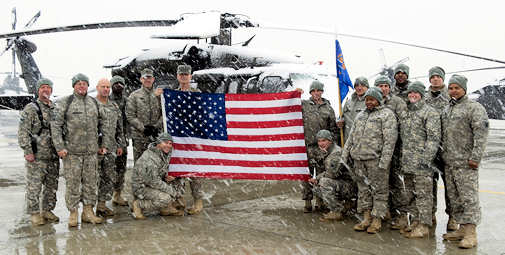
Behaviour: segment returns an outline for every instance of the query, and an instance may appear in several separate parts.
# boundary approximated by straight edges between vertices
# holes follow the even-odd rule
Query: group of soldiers
[[[118,75],[109,80],[104,78],[99,80],[96,86],[97,94],[96,99],[88,94],[89,78],[83,74],[77,74],[72,79],[73,94],[62,98],[54,103],[50,99],[53,89],[53,82],[45,77],[37,81],[37,99],[25,107],[21,114],[18,132],[19,145],[23,149],[27,172],[27,184],[26,191],[27,213],[31,215],[31,223],[36,226],[51,222],[58,222],[59,218],[52,212],[56,206],[59,172],[61,158],[63,165],[63,175],[66,181],[65,202],[70,214],[68,223],[69,227],[77,227],[79,203],[83,204],[81,222],[100,224],[107,217],[113,216],[115,212],[106,206],[106,202],[112,199],[112,203],[121,206],[128,206],[128,202],[122,198],[127,160],[127,149],[130,137],[133,141],[134,165],[132,179],[133,211],[136,219],[144,219],[143,210],[157,210],[164,215],[184,215],[185,203],[183,199],[185,181],[189,180],[194,200],[193,207],[189,209],[188,214],[199,214],[203,208],[201,182],[198,178],[176,178],[167,176],[168,167],[173,141],[170,135],[162,132],[161,88],[153,89],[154,77],[152,69],[142,69],[140,80],[143,86],[127,97],[124,92],[125,80]],[[177,68],[178,90],[198,92],[191,85],[191,66],[181,65]]]
[[[489,121],[484,107],[467,97],[467,78],[461,75],[454,74],[445,86],[445,71],[437,65],[428,71],[430,84],[428,89],[419,81],[409,82],[409,67],[401,63],[394,70],[394,82],[388,76],[379,76],[371,88],[366,77],[358,77],[354,83],[355,91],[343,107],[343,118],[336,120],[334,111],[327,100],[321,97],[324,90],[322,82],[314,81],[310,88],[311,98],[302,102],[305,136],[310,169],[312,177],[303,186],[304,212],[322,211],[321,221],[343,220],[345,214],[360,217],[361,221],[352,228],[357,231],[365,231],[371,234],[379,232],[386,221],[391,220],[391,229],[398,230],[407,238],[421,238],[429,236],[430,230],[436,223],[437,197],[437,183],[440,176],[443,181],[445,192],[445,211],[448,215],[447,233],[442,236],[444,240],[460,241],[459,248],[471,248],[477,245],[476,227],[481,218],[478,190],[478,171],[484,152],[488,135]],[[315,196],[316,203],[313,208],[312,201]],[[344,144],[338,142],[339,138],[343,138]]]

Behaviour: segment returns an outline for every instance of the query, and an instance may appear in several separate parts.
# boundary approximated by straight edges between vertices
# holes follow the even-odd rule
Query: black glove
[[[144,129],[143,134],[147,137],[149,137],[153,135],[154,133],[154,129],[156,129],[152,126],[148,125],[144,127]]]

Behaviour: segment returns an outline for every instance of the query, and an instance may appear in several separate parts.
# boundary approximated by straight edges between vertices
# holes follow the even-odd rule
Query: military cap
[[[110,79],[110,82],[112,85],[116,83],[120,83],[124,88],[125,82],[124,78],[123,78],[120,76],[116,75],[114,76]]]
[[[37,92],[39,88],[43,85],[47,85],[51,87],[52,90],[53,88],[53,82],[50,80],[46,78],[42,78],[38,80],[36,86],[37,84]]]
[[[369,89],[368,89],[366,93],[365,92],[365,97],[369,96],[375,98],[377,101],[378,99],[379,104],[382,104],[382,100],[383,96],[381,89],[377,87],[373,87]]]
[[[416,81],[408,85],[407,89],[407,93],[413,92],[417,92],[417,93],[421,94],[422,97],[424,97],[425,91],[425,86],[422,82],[418,81]]]
[[[354,86],[361,85],[365,86],[365,87],[369,88],[369,83],[367,78],[362,76],[355,78]]]
[[[179,65],[177,68],[177,74],[191,74],[192,70],[191,66],[189,65]]]
[[[392,83],[389,77],[385,75],[383,75],[379,76],[376,80],[375,79],[374,86],[379,86],[381,84],[388,84],[391,88],[391,83]]]
[[[84,81],[88,83],[89,86],[89,78],[85,75],[81,73],[79,73],[74,76],[73,75],[72,82],[72,86],[73,88],[75,84],[80,81]]]
[[[319,131],[318,131],[316,135],[316,138],[319,139],[326,139],[330,141],[333,141],[333,137],[330,131],[323,129]]]
[[[444,69],[438,66],[435,66],[429,69],[429,78],[430,80],[432,76],[437,75],[441,77],[443,81],[444,79],[445,81],[445,73]]]
[[[172,137],[169,133],[165,132],[162,133],[158,136],[156,141],[158,144],[165,141],[172,141],[173,143],[173,139]]]
[[[314,90],[324,91],[324,84],[321,82],[317,80],[314,80],[311,84],[310,86],[309,93],[313,91]]]
[[[467,91],[467,79],[466,77],[462,75],[454,74],[454,76],[453,74],[449,80],[448,84],[457,84],[466,91]]]
[[[141,71],[141,76],[142,78],[147,77],[154,77],[153,72],[153,70],[148,68],[146,68]]]
[[[403,64],[400,64],[395,67],[394,74],[397,74],[398,72],[402,72],[406,74],[408,78],[409,74],[409,67],[407,65]]]

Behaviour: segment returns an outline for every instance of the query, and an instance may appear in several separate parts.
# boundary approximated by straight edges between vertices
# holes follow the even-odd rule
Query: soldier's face
[[[365,103],[368,110],[371,110],[379,106],[379,101],[373,97],[371,96],[367,96],[365,99]]]
[[[121,83],[114,83],[112,86],[112,90],[114,94],[121,94],[123,90],[123,85],[122,87]]]
[[[48,85],[44,84],[40,86],[38,91],[38,95],[40,99],[45,100],[49,99],[52,93],[52,88]]]
[[[389,96],[390,90],[390,85],[386,83],[384,84],[379,84],[378,86],[381,90],[383,94],[383,95],[385,98],[388,94]]]
[[[144,76],[146,77],[141,77],[140,80],[143,86],[150,89],[151,88],[152,88],[154,81],[155,80],[153,76]]]
[[[317,90],[312,90],[310,93],[313,99],[316,100],[316,101],[321,99],[323,92],[322,90],[319,90],[315,89]]]
[[[186,84],[190,83],[192,76],[191,74],[177,74],[177,78],[179,83],[182,84]]]
[[[430,79],[431,87],[436,90],[441,89],[443,87],[444,83],[443,79],[438,75],[433,75]]]
[[[368,89],[366,86],[359,84],[357,85],[355,85],[355,91],[357,95],[361,97],[362,96],[365,94]]]
[[[107,81],[101,81],[97,86],[96,88],[98,93],[101,97],[105,97],[109,96],[111,87],[109,82]]]
[[[408,94],[408,98],[410,103],[415,103],[421,100],[422,97],[420,93],[416,92],[409,92]]]
[[[322,138],[323,139],[318,139],[318,147],[322,150],[328,151],[327,150],[331,144],[332,142],[330,140]]]
[[[406,82],[408,78],[407,74],[403,72],[400,71],[395,74],[394,79],[395,79],[397,83],[402,84]]]
[[[168,154],[172,149],[173,145],[172,141],[163,141],[157,145],[158,148],[162,150],[165,154]]]
[[[74,86],[74,90],[78,95],[85,96],[87,94],[88,88],[89,87],[88,82],[84,81],[78,81]]]
[[[451,98],[459,99],[465,95],[466,93],[464,89],[457,84],[453,83],[454,84],[450,84],[448,88],[448,92]]]

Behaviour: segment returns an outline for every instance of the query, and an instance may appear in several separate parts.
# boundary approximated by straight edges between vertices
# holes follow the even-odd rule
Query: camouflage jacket
[[[388,169],[398,135],[397,122],[393,112],[389,109],[383,106],[379,106],[371,111],[367,109],[367,110],[360,112],[356,118],[349,137],[344,147],[342,155],[343,162],[348,163],[350,158],[357,160],[364,160],[379,159],[379,168],[384,169]]]
[[[102,119],[102,123],[103,129],[109,130],[110,134],[113,138],[108,140],[109,144],[102,144],[102,147],[107,147],[110,153],[116,153],[117,148],[126,148],[125,143],[123,131],[123,122],[121,116],[121,112],[118,105],[110,100],[108,100],[105,104],[97,99],[98,104],[101,109],[101,112],[103,112]]]
[[[400,116],[400,134],[402,141],[402,148],[401,168],[403,172],[412,174],[419,173],[419,171],[433,172],[432,164],[440,145],[441,133],[440,114],[422,100],[414,104],[409,103],[408,110]]]
[[[35,138],[37,150],[35,154],[35,159],[55,159],[58,157],[52,141],[50,127],[50,121],[53,117],[54,107],[53,103],[48,105],[39,100],[37,100],[42,116],[42,124],[40,120],[37,107],[34,102],[25,106],[24,110],[21,112],[18,133],[18,141],[19,145],[23,150],[25,155],[34,154],[32,146],[32,137]]]
[[[444,84],[444,88],[438,92],[433,91],[432,92],[431,87],[426,94],[425,92],[425,99],[426,103],[432,107],[440,113],[442,113],[445,108],[449,105],[449,102],[450,98],[448,94],[447,88]]]
[[[396,116],[398,121],[398,117],[399,115],[407,110],[407,103],[399,97],[395,95],[390,94],[383,99],[384,103],[384,106],[390,109]]]
[[[329,101],[323,98],[323,103],[318,105],[311,99],[302,101],[302,108],[304,128],[305,143],[308,146],[317,144],[316,133],[323,129],[329,130],[333,135],[335,137],[337,131],[335,114],[333,109],[331,106]]]
[[[200,89],[192,87],[190,87],[188,91],[191,92],[201,92]],[[181,91],[181,87],[180,86],[175,90]]]
[[[51,129],[53,142],[57,152],[66,149],[71,154],[97,154],[99,146],[99,136],[102,135],[102,144],[111,144],[110,139],[112,139],[109,130],[102,128],[102,117],[104,114],[97,106],[98,104],[95,99],[87,95],[83,96],[74,93],[72,102],[69,103],[70,96],[64,97],[56,102],[56,108],[53,120],[51,124]]]
[[[344,140],[346,140],[350,133],[353,124],[356,117],[358,113],[365,109],[366,109],[365,101],[365,97],[363,95],[360,99],[356,93],[353,93],[351,97],[345,104],[343,108],[343,116],[345,125],[344,128]]]
[[[309,157],[309,167],[311,170],[311,177],[313,174],[313,169],[316,168],[316,172],[318,176],[322,173],[327,170],[326,165],[326,161],[328,158],[332,153],[336,153],[340,154],[340,147],[333,144],[331,144],[327,151],[322,150],[317,146],[309,147],[308,153]]]
[[[144,193],[143,188],[149,188],[161,191],[176,196],[176,191],[174,187],[165,181],[165,178],[168,172],[169,163],[172,153],[166,154],[161,150],[157,148],[153,143],[149,147],[136,162],[132,172],[132,192],[137,196]]]
[[[329,151],[324,159],[324,169],[325,171],[318,175],[316,179],[326,178],[337,179],[342,180],[351,181],[352,179],[347,169],[340,164],[341,160],[341,156],[342,150],[339,146],[332,144]],[[316,151],[323,153],[325,153],[317,147]]]
[[[129,124],[126,117],[126,109],[127,99],[124,95],[118,96],[113,93],[109,96],[110,100],[118,105],[119,109],[121,112],[122,125],[123,129],[123,134],[124,148],[128,147],[129,143],[130,135],[130,129]]]
[[[405,103],[408,103],[408,96],[407,89],[409,84],[410,86],[411,82],[407,80],[407,84],[405,86],[401,87],[396,85],[396,81],[392,87],[391,91],[392,95],[395,95],[399,97],[404,100]]]
[[[460,99],[451,103],[442,114],[442,156],[446,164],[453,166],[468,166],[468,159],[480,163],[485,151],[489,129],[489,120],[485,109],[481,104],[469,99],[466,95]]]
[[[128,121],[131,126],[131,132],[132,138],[144,138],[143,132],[144,130],[144,126],[150,125],[155,127],[161,130],[163,126],[162,123],[163,119],[162,114],[160,98],[154,95],[154,90],[143,87],[133,92],[128,98],[127,101],[126,112],[126,116]]]

